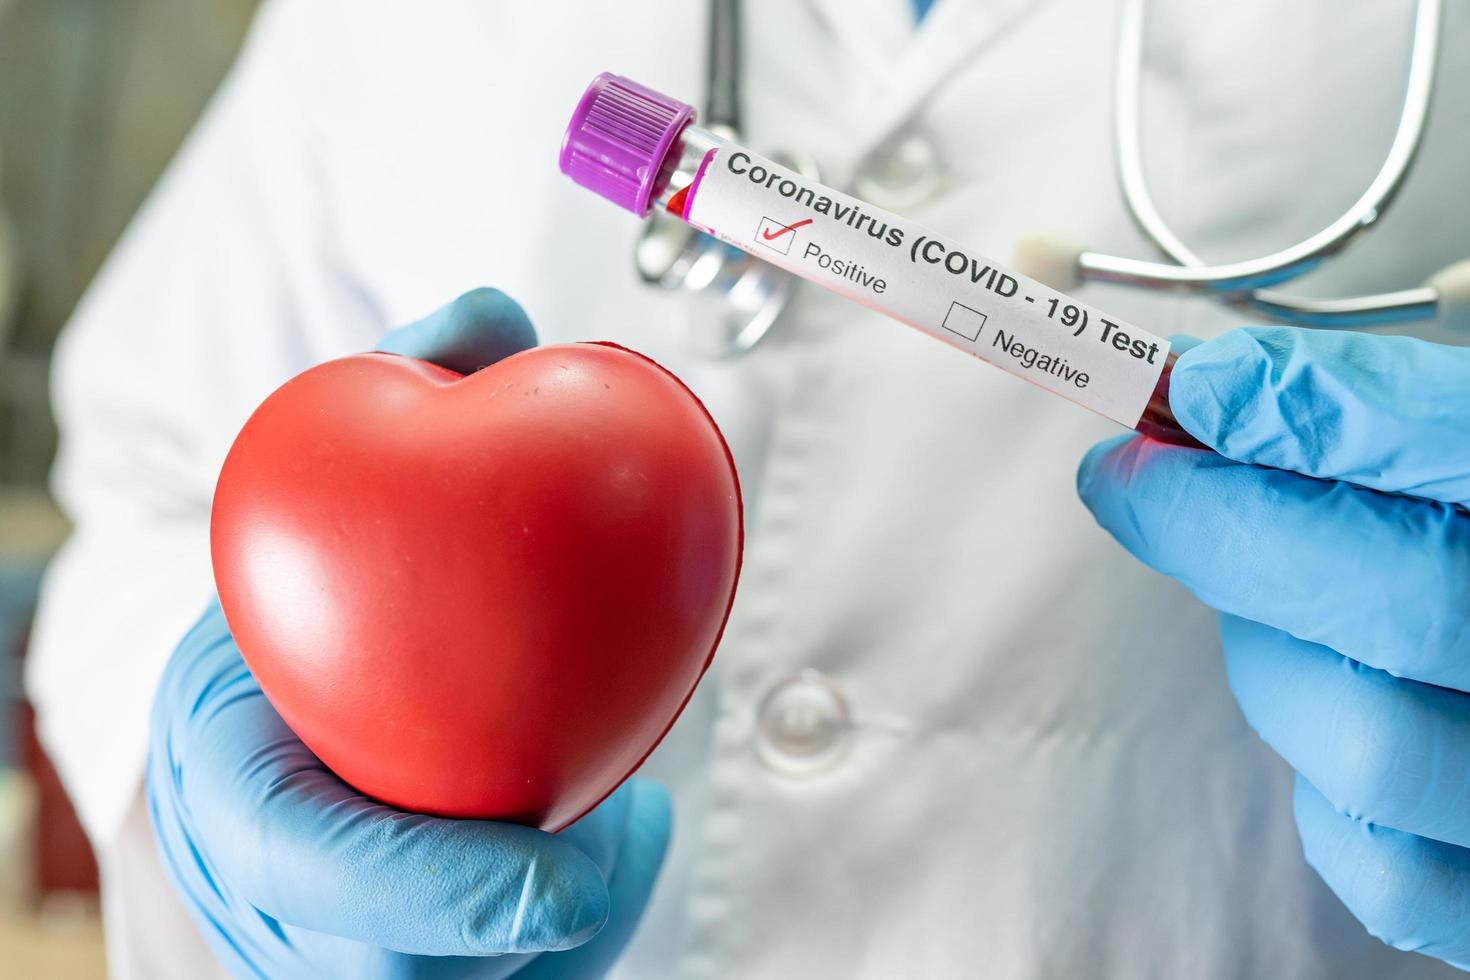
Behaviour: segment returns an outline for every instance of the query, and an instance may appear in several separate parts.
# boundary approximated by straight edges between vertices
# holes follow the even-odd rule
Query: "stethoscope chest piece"
[[[655,211],[646,224],[634,248],[634,265],[642,282],[683,294],[682,334],[690,348],[705,357],[722,358],[747,353],[765,337],[787,307],[800,280],[773,265],[757,259],[670,216]],[[815,181],[818,172],[814,161],[777,153],[772,157]]]

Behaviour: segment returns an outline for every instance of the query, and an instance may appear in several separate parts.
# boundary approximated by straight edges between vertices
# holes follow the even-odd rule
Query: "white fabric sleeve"
[[[167,656],[213,594],[206,532],[214,479],[231,439],[252,408],[278,383],[315,361],[369,345],[382,329],[365,290],[356,287],[332,247],[330,180],[313,122],[331,118],[312,75],[326,71],[332,24],[310,0],[283,0],[265,5],[231,74],[83,300],[58,344],[52,393],[62,438],[52,488],[76,528],[46,577],[27,670],[28,691],[37,708],[41,734],[94,842],[107,843],[120,825],[141,778],[153,689]]]

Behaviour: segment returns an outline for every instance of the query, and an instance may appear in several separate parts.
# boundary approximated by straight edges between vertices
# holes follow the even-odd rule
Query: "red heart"
[[[712,657],[735,593],[742,545],[741,499],[733,461],[714,422],[690,391],[651,359],[611,344],[574,344],[527,350],[467,377],[408,357],[369,353],[321,364],[286,383],[255,410],[223,464],[213,507],[211,534],[216,584],[233,636],[272,705],[325,764],[361,792],[404,809],[449,816],[509,820],[558,831],[592,808],[635,770],[676,719]]]

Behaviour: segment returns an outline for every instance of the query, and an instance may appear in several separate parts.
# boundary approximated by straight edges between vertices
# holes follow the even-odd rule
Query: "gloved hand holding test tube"
[[[1181,364],[1170,408],[1170,376],[1179,353],[1163,340],[963,249],[903,219],[818,184],[693,125],[691,108],[613,75],[596,78],[573,117],[560,160],[564,173],[644,217],[656,206],[743,250],[880,311],[1158,440],[1215,451],[1188,452],[1124,435],[1093,448],[1078,471],[1078,492],[1101,526],[1145,565],[1176,579],[1219,612],[1229,681],[1247,722],[1296,771],[1295,817],[1306,860],[1368,931],[1387,943],[1470,969],[1470,810],[1465,806],[1463,773],[1470,758],[1470,603],[1466,603],[1470,545],[1470,350],[1405,338],[1276,327],[1237,329],[1192,350]]]
[[[559,159],[562,171],[579,184],[646,219],[656,208],[759,258],[881,312],[1024,379],[1156,439],[1189,447],[1200,444],[1177,423],[1167,403],[1170,371],[1176,358],[1169,341],[1104,313],[900,217],[821,184],[695,124],[693,107],[619,76],[603,72],[588,87],[569,124]]]

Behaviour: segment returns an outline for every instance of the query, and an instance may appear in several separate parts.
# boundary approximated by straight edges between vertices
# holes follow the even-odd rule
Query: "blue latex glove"
[[[271,978],[322,977],[516,978],[526,980],[599,976],[606,972],[637,924],[659,869],[669,835],[669,804],[660,786],[633,780],[571,828],[555,836],[522,826],[412,815],[372,801],[338,780],[293,734],[266,700],[238,653],[217,603],[185,637],[167,666],[155,699],[147,771],[147,798],[163,862],[214,953],[238,976]],[[387,337],[382,349],[422,357],[466,373],[536,343],[533,329],[519,306],[498,292],[482,289]]]
[[[1394,946],[1470,967],[1470,693],[1470,457],[1470,351],[1406,339],[1278,328],[1233,331],[1183,354],[1173,371],[1170,402],[1182,425],[1219,455],[1126,437],[1097,446],[1080,467],[1078,490],[1100,523],[1140,560],[1184,584],[1220,612],[1229,681],[1249,723],[1297,772],[1295,815],[1307,860],[1371,933]]]

